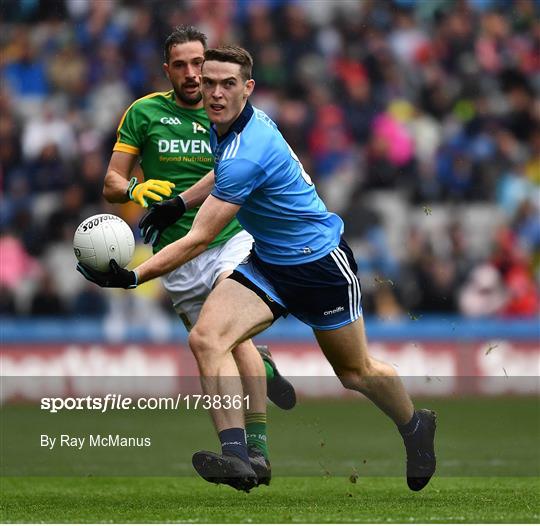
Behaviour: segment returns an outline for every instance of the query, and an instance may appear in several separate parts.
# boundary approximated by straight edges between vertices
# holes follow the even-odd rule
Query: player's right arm
[[[103,194],[104,198],[109,202],[114,203],[124,203],[130,200],[135,202],[144,208],[148,208],[148,201],[157,202],[162,201],[164,197],[169,197],[175,185],[171,181],[149,179],[139,183],[137,176],[131,176],[137,160],[137,156],[131,153],[120,151],[114,151],[111,158],[104,181]]]
[[[128,189],[130,176],[137,160],[137,156],[130,153],[119,151],[113,151],[104,180],[103,195],[106,200],[111,203],[124,203],[129,200]]]
[[[165,274],[181,266],[206,250],[211,242],[235,216],[241,206],[210,196],[201,207],[188,234],[168,245],[133,270],[121,268],[113,258],[109,263],[109,270],[101,272],[81,263],[77,264],[77,270],[87,279],[103,287],[124,288],[128,289]]]
[[[123,203],[131,200],[143,207],[147,208],[152,202],[158,202],[171,196],[175,184],[170,181],[150,178],[148,173],[146,180],[140,182],[137,176],[132,173],[135,167],[138,158],[144,145],[149,123],[148,111],[145,105],[146,97],[136,101],[125,111],[117,130],[117,141],[114,146],[104,182],[103,194],[106,200],[113,203]]]

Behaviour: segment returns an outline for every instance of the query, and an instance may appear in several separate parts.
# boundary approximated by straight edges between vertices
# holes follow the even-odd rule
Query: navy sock
[[[228,453],[233,454],[245,461],[249,463],[249,458],[247,450],[245,430],[242,428],[229,428],[219,432],[219,438],[221,442],[222,454]]]
[[[400,433],[404,439],[412,437],[418,429],[420,424],[420,420],[415,410],[410,421],[406,424],[397,426]]]

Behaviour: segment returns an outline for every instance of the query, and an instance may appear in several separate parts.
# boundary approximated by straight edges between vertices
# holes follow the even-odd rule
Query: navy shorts
[[[324,330],[335,329],[353,322],[362,315],[360,285],[356,275],[357,266],[350,248],[342,238],[339,245],[329,254],[315,261],[298,265],[277,265],[263,262],[252,249],[250,256],[238,266],[230,277],[256,292],[271,309],[275,319],[290,313],[300,320],[315,329]]]

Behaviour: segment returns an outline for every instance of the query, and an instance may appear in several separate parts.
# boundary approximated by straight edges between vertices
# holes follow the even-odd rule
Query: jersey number
[[[195,134],[198,132],[207,133],[207,130],[202,126],[199,123],[192,121],[193,131],[194,135]]]

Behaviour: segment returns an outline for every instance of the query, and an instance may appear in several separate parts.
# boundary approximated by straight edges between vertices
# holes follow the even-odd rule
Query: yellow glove
[[[136,177],[132,177],[129,183],[127,192],[129,199],[145,208],[148,207],[147,199],[159,202],[163,200],[163,197],[170,197],[175,184],[169,181],[151,179],[141,183],[139,183]]]

